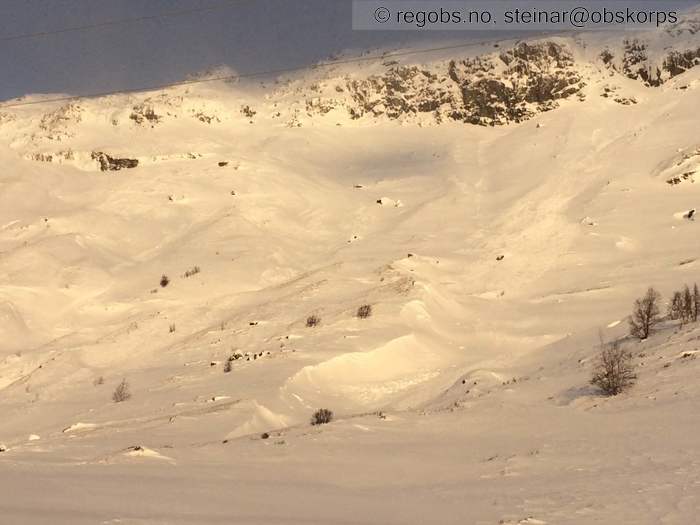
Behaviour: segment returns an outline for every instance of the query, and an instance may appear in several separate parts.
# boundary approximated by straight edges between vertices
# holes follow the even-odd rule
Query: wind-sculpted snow
[[[660,175],[669,185],[674,186],[685,183],[692,183],[696,182],[698,172],[700,172],[700,147],[683,152],[676,156],[662,168]]]
[[[0,492],[13,497],[0,504],[1,521],[31,525],[129,522],[369,524],[558,523],[693,523],[700,503],[697,414],[700,327],[666,320],[646,342],[628,338],[628,317],[635,300],[652,284],[665,296],[699,279],[698,245],[700,68],[687,69],[655,88],[624,73],[622,36],[609,33],[479,45],[472,48],[313,68],[264,85],[211,81],[147,93],[55,102],[3,108],[0,112],[0,467]],[[605,398],[589,382],[602,337],[633,352],[639,382],[620,396]],[[623,35],[646,55],[627,59],[629,72],[700,46],[686,30],[681,36]],[[331,423],[312,426],[309,418],[320,408],[333,412]],[[130,397],[113,396],[124,383]]]

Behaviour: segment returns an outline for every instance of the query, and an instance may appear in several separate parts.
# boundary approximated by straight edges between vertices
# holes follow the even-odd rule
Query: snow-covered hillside
[[[11,523],[382,523],[576,524],[601,523],[693,523],[699,508],[698,325],[679,330],[670,322],[646,343],[624,340],[638,363],[639,384],[621,396],[606,399],[588,385],[600,328],[607,341],[625,337],[632,303],[651,284],[667,295],[682,284],[700,281],[700,227],[689,212],[699,206],[700,135],[700,35],[691,19],[667,32],[567,36],[522,42],[503,41],[415,54],[389,50],[382,59],[332,64],[260,83],[214,81],[137,94],[0,108],[0,450],[0,521]],[[321,406],[334,411],[334,423],[312,428],[308,419]],[[132,398],[114,404],[111,393],[125,378]],[[371,317],[355,315],[361,305],[372,305]],[[40,101],[36,94],[8,104]]]

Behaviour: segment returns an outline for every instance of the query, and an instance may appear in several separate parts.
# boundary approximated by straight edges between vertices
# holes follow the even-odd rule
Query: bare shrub
[[[317,410],[312,416],[311,421],[311,425],[317,425],[326,424],[331,422],[333,418],[333,413],[328,409],[323,408]]]
[[[176,325],[174,324],[170,324],[169,327],[169,333],[174,333],[176,330]]]
[[[699,317],[700,309],[700,291],[697,284],[694,284],[693,291],[693,307],[692,316],[693,322],[697,322]]]
[[[160,280],[160,286],[164,288],[165,287],[169,285],[170,280],[167,275],[163,274]]]
[[[113,393],[112,398],[115,403],[123,402],[131,398],[130,388],[128,383],[124,378],[122,380]]]
[[[600,354],[591,380],[591,384],[597,386],[605,395],[612,396],[617,395],[634,384],[637,376],[634,372],[634,367],[632,361],[632,354],[622,348],[618,342],[607,344],[602,343],[602,350]]]
[[[184,278],[188,278],[197,274],[201,271],[200,267],[196,266],[195,266],[190,269],[188,269],[184,274]]]
[[[366,304],[359,307],[356,314],[358,318],[363,319],[370,317],[372,314],[372,306],[368,304]]]
[[[314,327],[320,324],[321,318],[315,315],[312,315],[307,318],[306,322],[306,326],[309,327]]]
[[[253,118],[256,114],[257,112],[247,105],[242,105],[240,109],[241,114],[248,118]]]
[[[232,370],[232,362],[234,359],[233,357],[229,357],[226,361],[224,367],[224,373],[230,373]]]
[[[630,328],[630,334],[642,340],[647,338],[651,333],[655,325],[660,321],[659,302],[661,298],[660,294],[651,286],[647,291],[644,297],[635,301],[633,312],[629,320]]]
[[[94,386],[99,386],[103,384],[104,384],[104,377],[102,376],[100,376],[94,380],[93,383]]]

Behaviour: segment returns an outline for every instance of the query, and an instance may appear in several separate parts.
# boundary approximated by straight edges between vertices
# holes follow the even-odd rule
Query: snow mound
[[[286,427],[292,423],[291,417],[276,413],[255,401],[247,403],[247,407],[252,414],[248,417],[246,421],[227,434],[225,439],[233,439],[238,437]]]
[[[90,431],[99,428],[97,424],[90,423],[86,423],[78,422],[67,427],[62,430],[63,433],[68,434],[84,432]]]
[[[392,207],[403,207],[403,203],[399,200],[395,200],[387,197],[383,197],[379,199],[378,198],[377,203],[383,206]]]
[[[439,376],[440,366],[443,362],[434,348],[419,341],[415,335],[410,334],[392,340],[373,350],[343,354],[319,364],[305,367],[286,382],[282,389],[282,393],[287,396],[298,396],[308,402],[315,400],[330,406],[338,406],[354,410],[379,408],[399,401],[413,389]]]
[[[138,446],[132,446],[126,449],[123,454],[124,456],[134,458],[140,458],[160,460],[164,461],[173,462],[173,458],[166,456],[161,454],[155,450],[145,447],[136,445]]]

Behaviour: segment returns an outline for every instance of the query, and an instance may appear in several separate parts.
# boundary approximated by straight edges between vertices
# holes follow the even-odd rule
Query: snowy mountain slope
[[[619,35],[581,36],[520,43],[490,43],[466,51],[319,68],[287,78],[270,87],[215,82],[152,93],[3,109],[0,121],[0,441],[7,449],[0,458],[13,477],[0,476],[2,491],[16,496],[1,508],[16,523],[203,523],[231,520],[253,523],[426,523],[438,515],[440,523],[629,523],[691,523],[697,506],[696,374],[697,326],[675,334],[670,326],[646,344],[627,342],[640,360],[640,385],[623,397],[604,400],[586,386],[600,328],[607,339],[622,337],[632,301],[652,283],[665,293],[698,278],[698,223],[685,217],[700,195],[693,181],[700,147],[697,131],[700,67],[665,77],[658,87],[615,62],[627,49]],[[681,31],[636,36],[647,43],[647,68],[663,63],[669,52],[692,50],[697,35]],[[321,429],[308,427],[309,414],[321,406],[333,409],[339,421]],[[27,495],[35,472],[54,489],[40,503]],[[132,399],[113,404],[111,393],[123,377],[131,385]],[[90,493],[81,507],[66,495],[74,489]],[[362,304],[374,307],[368,320],[355,317]],[[147,479],[151,499],[132,484]],[[606,64],[600,54],[607,48],[616,57]],[[319,326],[306,327],[310,315],[319,316]]]

